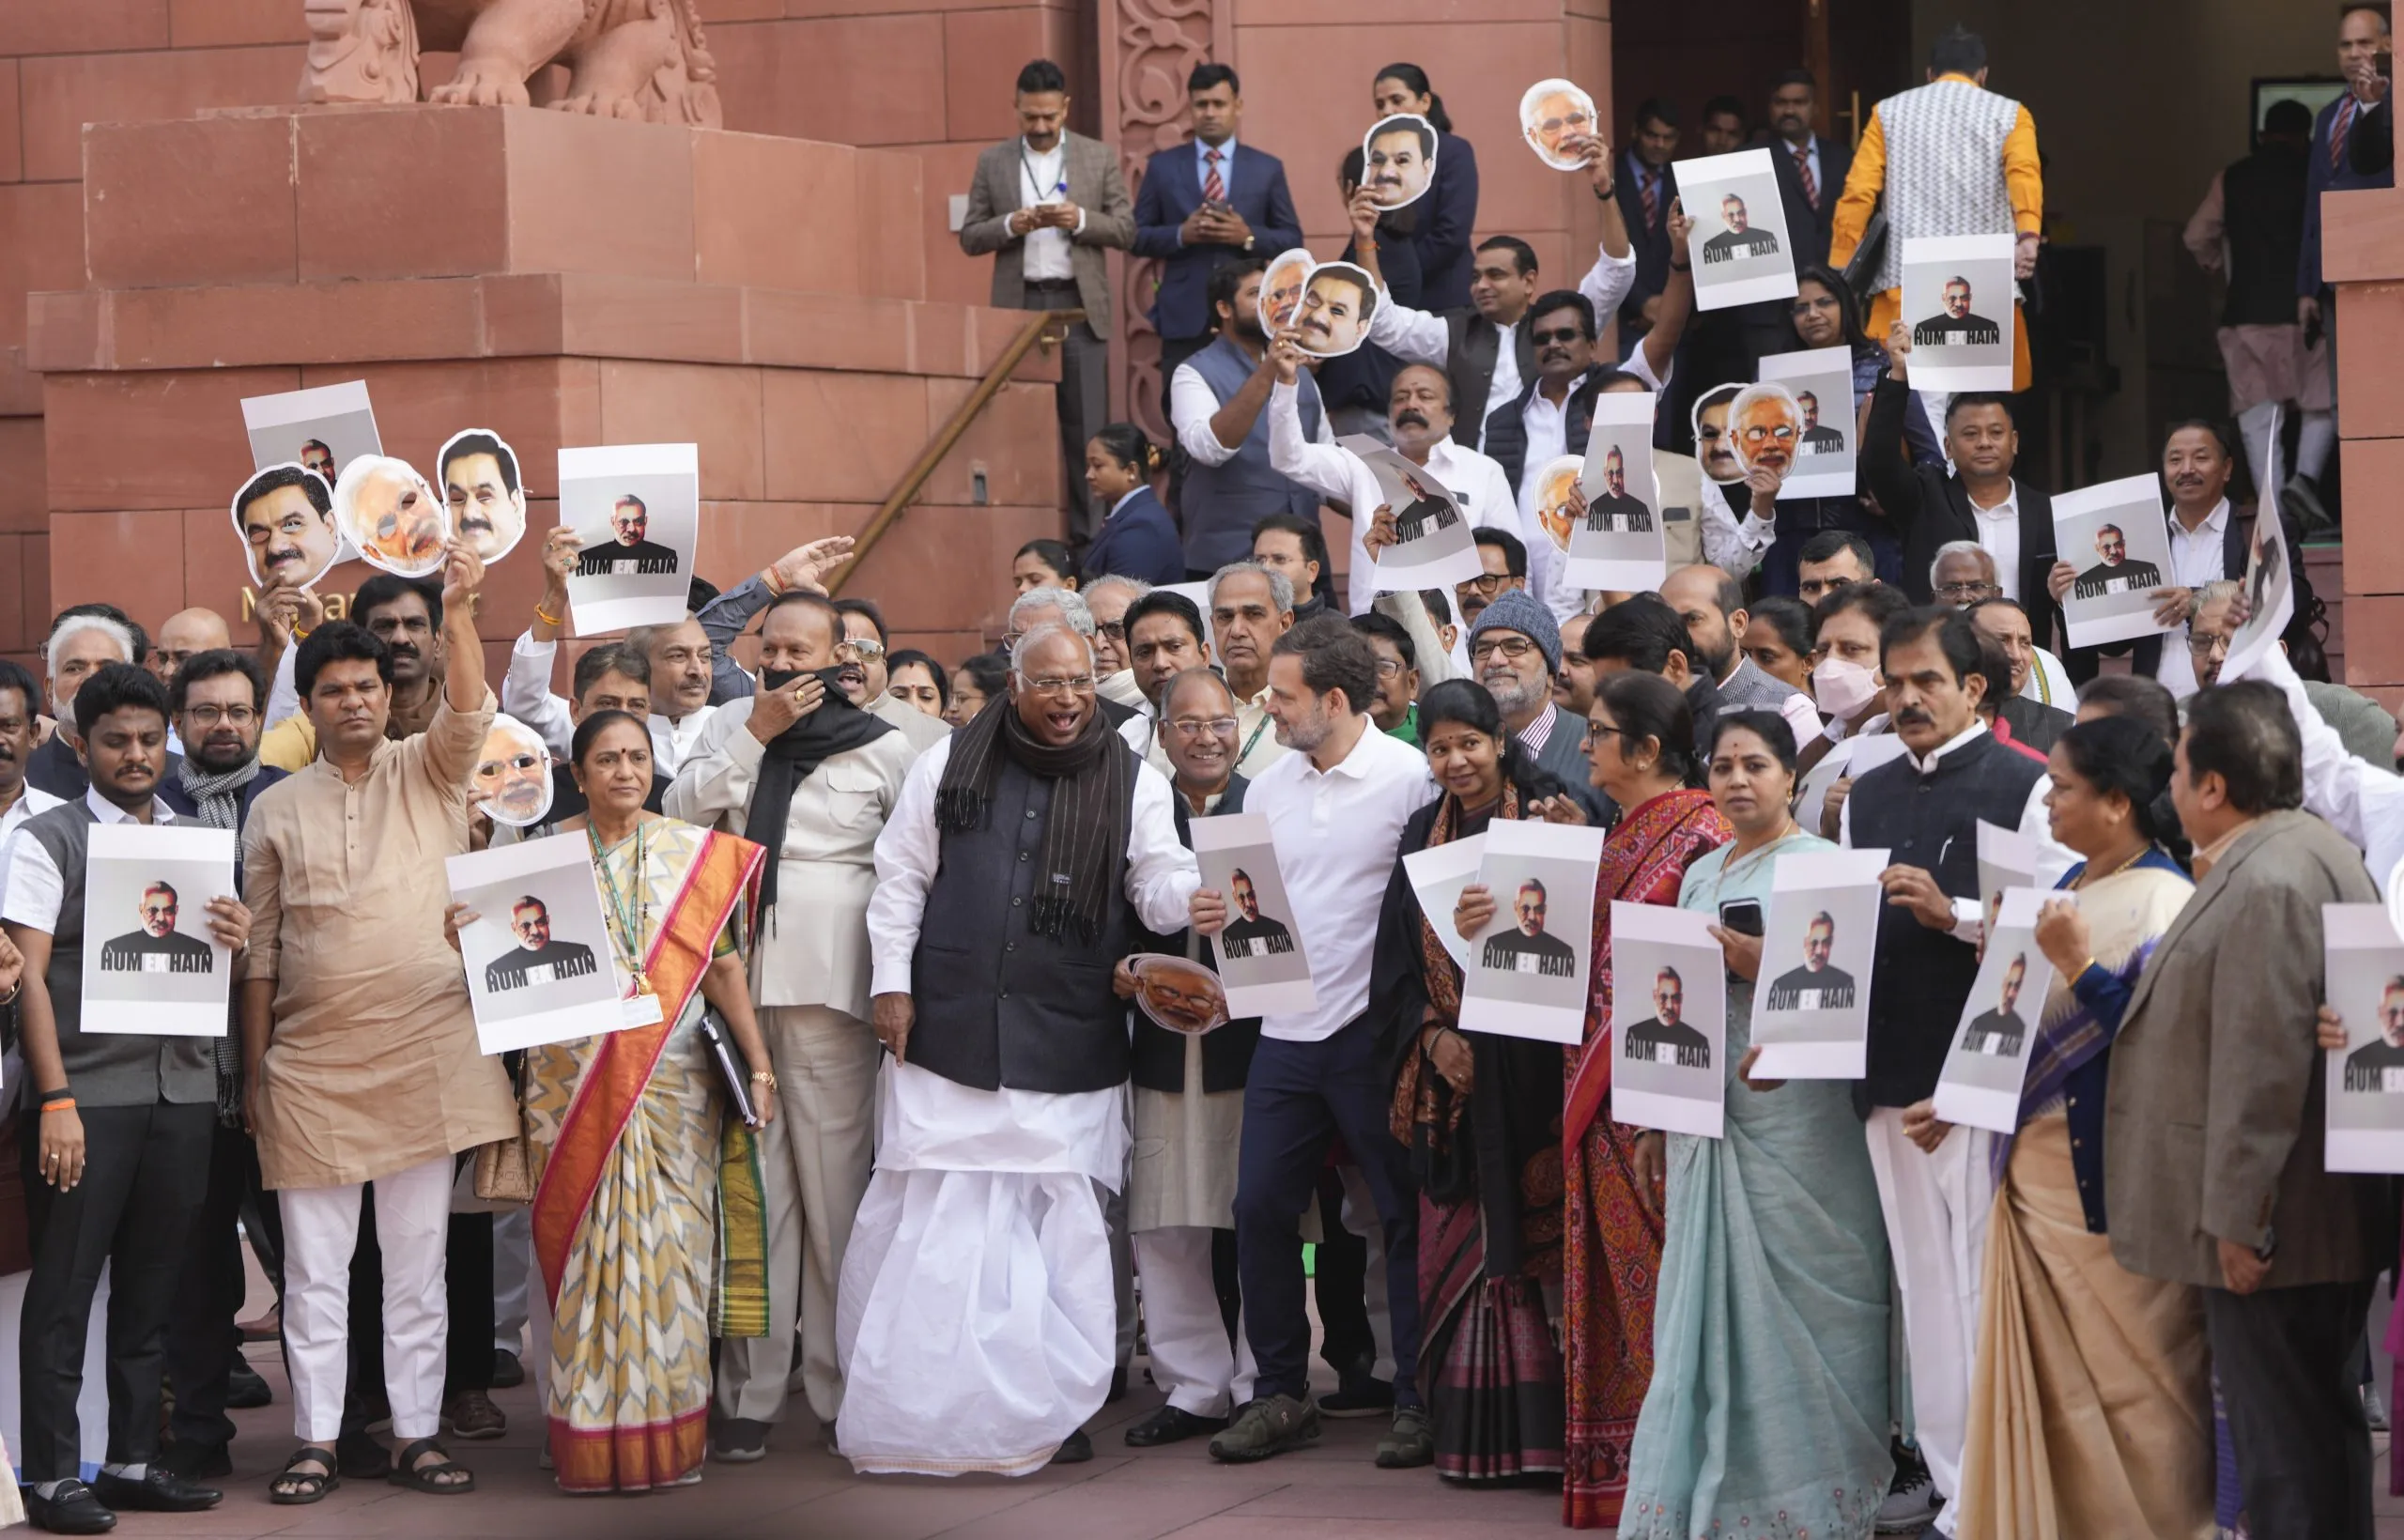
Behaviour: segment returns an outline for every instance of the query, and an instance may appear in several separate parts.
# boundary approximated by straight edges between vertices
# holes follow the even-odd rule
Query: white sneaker
[[[1918,1533],[1933,1522],[1945,1504],[1926,1474],[1916,1471],[1901,1474],[1875,1516],[1875,1531],[1881,1534]]]
[[[2369,1429],[2373,1433],[2389,1432],[2390,1423],[2388,1410],[2375,1384],[2365,1384],[2361,1387],[2361,1395]]]

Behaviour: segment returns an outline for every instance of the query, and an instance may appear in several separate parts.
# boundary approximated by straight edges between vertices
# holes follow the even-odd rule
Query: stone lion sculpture
[[[714,62],[706,48],[695,0],[302,0],[310,36],[300,96],[308,103],[399,103],[420,100],[420,50],[457,51],[458,62],[453,80],[423,95],[432,102],[480,105],[531,105],[528,82],[555,60],[570,68],[566,92],[547,105],[589,115],[714,128],[723,126]]]

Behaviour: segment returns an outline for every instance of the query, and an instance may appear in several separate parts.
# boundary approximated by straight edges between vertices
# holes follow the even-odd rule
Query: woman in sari
[[[1394,1002],[1385,1046],[1397,1070],[1390,1126],[1410,1150],[1420,1195],[1421,1382],[1427,1401],[1438,1474],[1450,1481],[1488,1486],[1563,1470],[1564,1395],[1560,1355],[1552,1328],[1560,1291],[1562,1174],[1559,1121],[1564,1082],[1559,1049],[1544,1041],[1457,1030],[1463,974],[1445,943],[1459,916],[1494,907],[1482,885],[1463,889],[1461,909],[1432,917],[1422,912],[1409,870],[1398,859],[1380,913],[1372,996]],[[1481,835],[1493,820],[1541,819],[1553,806],[1575,811],[1564,786],[1504,730],[1493,697],[1476,682],[1454,679],[1427,690],[1416,718],[1432,776],[1445,793],[1409,820],[1399,844],[1402,856]]]
[[[2134,1534],[2203,1540],[2214,1533],[2214,1436],[2202,1305],[2195,1288],[2126,1272],[2110,1255],[2104,1201],[2104,1103],[2110,1048],[2142,967],[2193,890],[2180,866],[2163,847],[2155,801],[2168,786],[2173,756],[2152,731],[2129,718],[2104,718],[2067,729],[2050,754],[2048,806],[2052,837],[2084,858],[2058,885],[2078,898],[2045,904],[2035,938],[2057,970],[2026,1070],[2014,1137],[1995,1142],[1998,1186],[1989,1231],[1957,1534],[1960,1540],[2048,1540],[2070,1535]],[[1909,1115],[1943,1136],[1929,1103]]]
[[[1888,1442],[1888,1261],[1875,1181],[1846,1081],[1754,1082],[1751,1021],[1764,950],[1759,934],[1716,925],[1727,960],[1725,1132],[1719,1139],[1668,1134],[1667,1214],[1651,1383],[1636,1430],[1623,1536],[1679,1540],[1742,1533],[1859,1540],[1871,1534],[1892,1471]],[[1681,907],[1724,917],[1734,905],[1767,914],[1775,865],[1785,856],[1835,849],[1793,820],[1795,747],[1790,726],[1774,711],[1724,715],[1715,727],[1709,771],[1711,794],[1735,839],[1694,862],[1682,883]]]
[[[1661,1250],[1662,1135],[1618,1124],[1607,1116],[1612,1055],[1610,906],[1613,901],[1674,905],[1687,868],[1732,837],[1730,826],[1705,793],[1697,789],[1692,716],[1679,689],[1656,674],[1631,671],[1607,677],[1597,687],[1585,740],[1594,782],[1625,811],[1604,847],[1595,900],[1591,1004],[1582,1044],[1565,1049],[1564,1331],[1568,1421],[1563,1521],[1573,1528],[1611,1528],[1618,1524],[1628,1481],[1630,1446],[1653,1369],[1654,1309]]]
[[[610,710],[587,716],[572,740],[572,767],[589,811],[561,823],[558,837],[589,840],[617,975],[629,991],[625,1029],[529,1049],[524,1070],[524,1122],[537,1178],[532,1233],[549,1341],[543,1362],[548,1458],[561,1490],[573,1494],[641,1491],[699,1482],[705,1453],[711,1335],[760,1335],[767,1329],[764,1223],[752,1127],[727,1116],[702,1021],[707,1010],[723,1019],[763,1125],[776,1111],[775,1082],[736,949],[764,858],[760,846],[644,810],[652,778],[650,732],[640,717]]]

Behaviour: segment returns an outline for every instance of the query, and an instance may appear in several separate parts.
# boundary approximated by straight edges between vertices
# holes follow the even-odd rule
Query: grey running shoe
[[[1212,1458],[1225,1462],[1237,1463],[1258,1461],[1317,1442],[1321,1434],[1319,1412],[1313,1402],[1278,1394],[1245,1404],[1230,1426],[1213,1437],[1209,1447]]]
[[[1379,1440],[1375,1456],[1375,1464],[1381,1469],[1404,1469],[1430,1465],[1433,1460],[1432,1429],[1425,1408],[1400,1407],[1394,1411],[1390,1434]]]

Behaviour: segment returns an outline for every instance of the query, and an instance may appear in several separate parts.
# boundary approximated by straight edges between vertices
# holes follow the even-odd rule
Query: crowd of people
[[[2249,549],[2229,488],[2256,439],[2205,420],[2174,424],[2160,450],[2174,568],[2152,595],[2165,636],[2130,648],[2056,648],[2065,591],[2046,493],[2019,473],[2014,395],[1914,392],[1891,268],[1845,274],[1874,205],[1898,235],[1968,234],[2004,209],[2029,273],[2043,227],[2034,126],[1958,28],[1851,147],[1814,134],[1811,77],[1781,77],[1763,133],[1803,245],[1794,300],[1697,312],[1670,103],[1642,103],[1630,149],[1567,140],[1604,212],[1600,252],[1574,287],[1549,287],[1524,240],[1472,238],[1477,162],[1418,66],[1379,71],[1373,111],[1420,115],[1443,137],[1433,187],[1401,217],[1352,195],[1348,255],[1380,285],[1368,349],[1322,366],[1263,316],[1265,258],[1301,240],[1280,162],[1239,135],[1241,82],[1222,64],[1192,73],[1193,144],[1159,152],[1131,201],[1108,153],[1068,131],[1065,76],[1038,60],[1017,78],[1021,134],[980,162],[962,244],[995,255],[996,303],[1078,311],[1059,403],[1079,496],[1066,533],[1013,553],[1000,648],[952,662],[897,646],[874,600],[828,593],[853,542],[819,539],[720,589],[696,578],[684,618],[572,648],[576,534],[546,537],[541,595],[488,683],[482,560],[455,541],[437,578],[371,578],[338,619],[314,593],[270,581],[249,648],[206,608],[143,624],[106,602],[60,611],[34,674],[0,662],[0,943],[32,1260],[19,1328],[23,1510],[53,1533],[219,1504],[239,1409],[270,1397],[241,1343],[280,1343],[299,1443],[265,1496],[302,1506],[354,1480],[458,1497],[477,1480],[452,1450],[507,1431],[491,1392],[532,1378],[562,1493],[654,1492],[763,1457],[796,1399],[855,1472],[1015,1475],[1094,1457],[1088,1422],[1147,1378],[1162,1397],[1122,1438],[1249,1464],[1311,1445],[1328,1416],[1382,1418],[1375,1463],[1472,1487],[1557,1483],[1564,1525],[1638,1535],[2370,1535],[2373,1288],[2398,1255],[2394,1181],[2324,1169],[2324,1055],[2350,1040],[2323,978],[2324,903],[2375,903],[2404,854],[2396,719],[2327,677],[2311,625],[2231,666]],[[628,1024],[503,1055],[480,1053],[446,857],[547,839],[588,848]],[[234,833],[233,890],[179,901],[238,968],[223,1037],[164,1035],[83,993],[91,828],[132,823]],[[1430,913],[1406,861],[1502,821],[1602,830],[1576,1043],[1466,1028],[1461,944],[1548,897],[1470,886]],[[1840,849],[1886,852],[1860,1077],[1782,1082],[1755,1074],[1761,916],[1782,860]],[[1614,904],[1695,910],[1725,954],[1724,1133],[1663,1132],[1614,1116],[1616,989],[1678,1019],[1677,974],[1614,978]],[[1933,1092],[1983,955],[1978,837],[1994,824],[2038,851],[2036,942],[2053,966],[2011,1136],[1940,1120]],[[1602,393],[1653,392],[1667,571],[1650,593],[1575,586],[1530,471],[1583,445]],[[1863,471],[1855,496],[1780,500],[1781,470],[1736,458],[1728,406],[1767,352],[1848,346]],[[1264,820],[1310,1003],[1226,1021],[1211,974],[1270,934],[1252,876],[1205,886],[1197,820]],[[1371,431],[1444,485],[1473,529],[1480,576],[1416,592],[1375,582],[1397,520],[1336,430]],[[1169,445],[1100,417],[1112,245],[1155,258]],[[496,712],[544,740],[554,797],[530,828],[477,808]],[[104,1266],[106,1455],[86,1480],[77,1407]],[[2354,9],[2340,50],[2366,124],[2385,91]],[[1722,98],[1701,115],[1706,152],[1746,144],[1746,109]],[[530,956],[558,958],[543,905],[521,901],[511,926]],[[242,1321],[246,1242],[276,1292],[268,1318]]]

